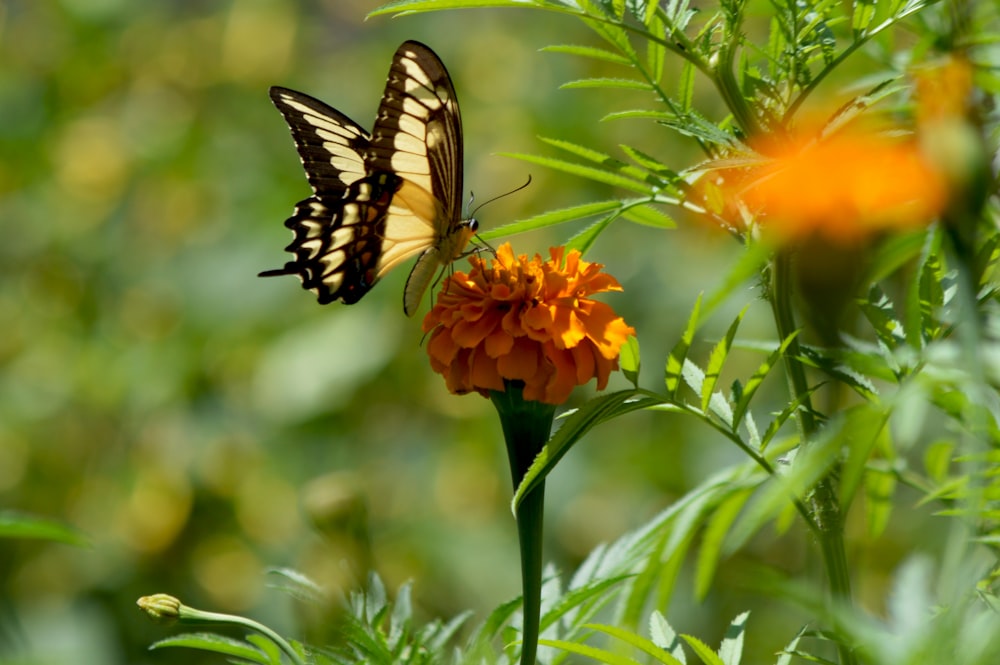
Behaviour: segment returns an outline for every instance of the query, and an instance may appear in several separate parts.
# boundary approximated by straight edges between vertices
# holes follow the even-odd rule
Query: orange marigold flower
[[[447,278],[433,308],[424,319],[423,330],[432,333],[427,347],[433,369],[442,374],[451,393],[462,394],[475,391],[488,397],[489,391],[504,391],[505,380],[523,382],[523,399],[554,404],[564,403],[573,388],[596,377],[599,389],[605,388],[611,371],[616,369],[619,350],[633,330],[608,305],[589,298],[594,293],[623,290],[613,277],[601,271],[603,265],[582,261],[580,251],[551,248],[548,262],[536,254],[532,260],[525,255],[515,256],[508,242],[499,247],[490,267],[478,256],[470,258],[472,268],[469,273],[457,272]]]
[[[946,200],[946,187],[941,173],[928,162],[915,141],[895,139],[870,131],[840,131],[821,140],[758,141],[756,147],[768,160],[751,169],[739,195],[749,208],[762,214],[761,225],[764,232],[783,240],[818,235],[841,244],[852,244],[879,231],[917,228],[929,224],[941,210]]]

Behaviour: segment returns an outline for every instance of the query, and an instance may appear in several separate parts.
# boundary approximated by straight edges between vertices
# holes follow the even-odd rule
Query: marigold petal
[[[556,403],[564,402],[574,387],[596,378],[600,387],[605,386],[621,345],[633,330],[608,306],[589,299],[587,295],[607,290],[621,290],[617,280],[601,271],[602,265],[582,260],[580,251],[551,248],[548,262],[537,256],[516,255],[506,242],[488,267],[482,257],[472,257],[469,275],[457,272],[446,280],[442,290],[422,325],[431,334],[427,346],[432,368],[444,376],[449,390],[458,393],[502,390],[506,380],[523,382],[525,399]]]

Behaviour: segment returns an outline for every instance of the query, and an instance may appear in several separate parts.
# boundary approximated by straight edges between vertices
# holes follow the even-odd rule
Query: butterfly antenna
[[[469,218],[473,218],[478,210],[488,204],[496,201],[507,196],[522,190],[528,187],[532,180],[531,174],[529,174],[525,183],[510,191],[500,194],[476,206],[468,216]],[[470,196],[469,205],[471,206],[474,200],[474,193],[470,192]]]

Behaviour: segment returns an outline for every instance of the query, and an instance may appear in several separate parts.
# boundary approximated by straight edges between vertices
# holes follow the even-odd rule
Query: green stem
[[[543,557],[542,548],[544,502],[544,481],[530,491],[521,501],[516,512],[521,564],[523,609],[521,665],[534,665],[539,637]],[[518,382],[507,382],[505,392],[491,391],[491,399],[499,414],[505,440],[513,485],[515,491],[532,462],[548,440],[555,411],[555,405],[523,400],[522,387]]]
[[[184,605],[175,597],[163,593],[142,597],[136,603],[152,620],[168,623],[175,622],[201,624],[220,624],[240,626],[260,633],[269,639],[285,653],[294,665],[305,665],[304,661],[288,642],[268,626],[242,616],[203,611]]]
[[[835,485],[835,471],[831,471],[818,482],[808,499],[813,531],[819,543],[828,580],[831,600],[838,604],[851,605],[850,577],[843,537],[843,519]],[[802,356],[797,335],[789,344],[784,359],[789,388],[792,399],[802,396],[802,406],[796,414],[801,446],[807,446],[819,428],[812,406],[805,369],[800,360]],[[797,329],[792,304],[792,267],[790,250],[779,250],[772,265],[771,301],[779,339],[785,339]],[[855,665],[857,661],[848,645],[838,643],[840,665]]]

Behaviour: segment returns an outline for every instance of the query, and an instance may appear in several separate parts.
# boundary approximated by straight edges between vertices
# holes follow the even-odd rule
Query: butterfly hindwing
[[[298,204],[286,224],[296,234],[287,249],[296,256],[281,269],[265,272],[261,275],[295,274],[301,278],[304,287],[317,293],[320,302],[357,302],[386,272],[415,255],[422,255],[413,272],[429,272],[460,257],[475,228],[473,223],[461,220],[462,174],[462,131],[457,99],[451,80],[439,58],[427,47],[411,40],[398,47],[371,135],[337,110],[307,95],[283,88],[271,88],[271,98],[289,125],[314,195]],[[410,277],[404,297],[404,309],[409,316],[415,312],[429,280]]]

